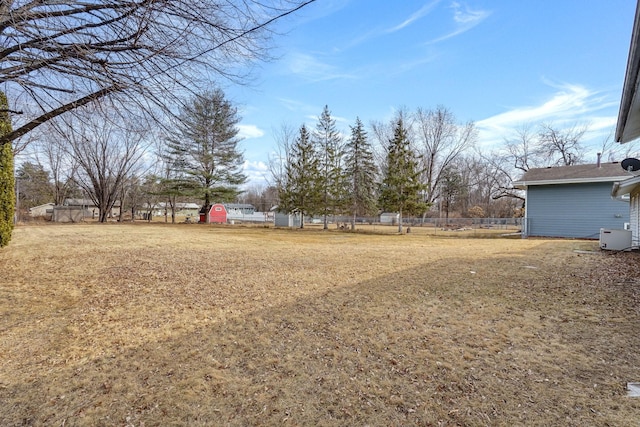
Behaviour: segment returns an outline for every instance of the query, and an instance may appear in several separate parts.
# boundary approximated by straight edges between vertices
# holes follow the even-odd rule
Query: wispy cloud
[[[452,2],[451,7],[453,10],[453,20],[454,26],[453,30],[446,34],[429,41],[425,44],[434,44],[454,37],[464,33],[472,29],[486,19],[492,12],[485,10],[472,10],[466,5],[456,2]]]
[[[338,116],[336,116],[332,114],[331,117],[336,123],[337,124],[342,124],[342,125],[351,123],[350,122],[350,120],[344,117]],[[314,122],[318,122],[319,119],[321,114],[316,114],[318,115],[307,115],[306,118]]]
[[[239,130],[238,136],[244,139],[259,138],[265,135],[264,131],[255,125],[251,125],[241,124],[237,126]]]
[[[305,114],[312,114],[317,109],[315,106],[305,103],[293,99],[287,98],[278,98],[278,102],[286,109],[289,111],[301,112],[305,112]]]
[[[582,85],[570,84],[555,85],[547,82],[557,91],[549,99],[538,105],[513,108],[503,113],[478,121],[476,125],[479,131],[481,145],[489,145],[500,144],[515,134],[516,130],[528,125],[534,125],[548,123],[561,127],[565,126],[569,127],[578,123],[587,125],[589,129],[589,136],[593,137],[608,132],[611,127],[615,125],[616,119],[615,113],[608,115],[602,115],[603,110],[610,109],[618,105],[601,92],[591,90]]]
[[[379,28],[373,29],[353,39],[341,48],[335,50],[339,52],[355,47],[372,39],[375,39],[385,35],[397,32],[409,26],[429,14],[442,0],[433,0],[422,7],[399,24],[388,28]]]
[[[322,62],[317,58],[309,54],[301,53],[295,53],[291,55],[289,62],[289,71],[298,76],[307,80],[317,82],[338,79],[355,79],[356,76],[346,73],[342,73],[335,66]]]
[[[400,24],[384,31],[384,33],[393,33],[403,29],[407,27],[416,21],[430,13],[434,8],[442,0],[436,0],[426,4],[420,9],[414,13]]]
[[[395,69],[390,70],[386,69],[385,72],[388,75],[394,75],[401,74],[406,72],[422,66],[426,64],[432,63],[437,60],[440,56],[440,54],[436,52],[432,52],[430,53],[425,53],[423,57],[419,57],[413,60],[397,64]]]
[[[325,18],[340,11],[349,5],[353,0],[324,0],[322,1],[311,4],[295,14],[295,23],[297,26],[306,24],[313,21]]]

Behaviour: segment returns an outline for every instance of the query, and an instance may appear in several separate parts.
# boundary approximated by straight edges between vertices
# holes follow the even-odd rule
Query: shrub
[[[13,155],[12,144],[8,142],[0,145],[0,247],[6,246],[10,241],[14,223],[15,201],[15,194],[14,190],[15,182],[13,162]],[[8,111],[8,105],[6,95],[0,91],[0,135],[4,135],[11,132],[11,125]]]

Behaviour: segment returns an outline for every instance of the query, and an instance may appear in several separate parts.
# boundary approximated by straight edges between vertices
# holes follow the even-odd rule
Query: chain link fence
[[[522,218],[432,218],[411,217],[402,219],[402,232],[407,233],[450,236],[468,236],[505,237],[520,236],[523,220]],[[398,218],[391,216],[379,216],[375,217],[356,217],[354,222],[353,217],[328,217],[328,227],[332,229],[351,230],[354,223],[356,231],[394,234],[398,232]],[[324,228],[324,218],[314,217],[305,220],[305,228]]]

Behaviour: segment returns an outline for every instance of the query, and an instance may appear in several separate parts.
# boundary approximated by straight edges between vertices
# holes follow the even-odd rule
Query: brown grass
[[[638,254],[585,254],[574,250],[597,250],[596,242],[554,240],[449,239],[413,234],[399,236],[191,225],[116,225],[18,226],[11,244],[0,253],[0,425],[112,426],[195,425],[269,426],[408,425],[635,425],[640,417],[640,400],[626,397],[626,382],[640,381],[640,287]]]

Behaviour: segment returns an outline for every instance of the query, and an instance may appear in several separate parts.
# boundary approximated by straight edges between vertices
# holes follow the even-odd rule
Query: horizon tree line
[[[158,130],[150,129],[147,122],[124,122],[108,114],[111,105],[103,101],[99,108],[88,106],[77,109],[75,116],[47,123],[48,137],[35,144],[35,157],[19,166],[17,175],[20,186],[20,207],[24,209],[48,198],[58,203],[68,196],[88,197],[100,208],[99,220],[103,222],[117,198],[133,214],[143,206],[163,202],[167,207],[167,217],[174,223],[176,203],[200,200],[205,207],[213,202],[248,202],[267,210],[277,204],[281,210],[299,212],[305,217],[321,217],[324,229],[336,217],[355,230],[358,218],[373,217],[385,211],[424,220],[428,216],[506,217],[520,215],[521,195],[510,186],[515,174],[551,161],[561,164],[578,164],[585,156],[580,142],[584,128],[560,130],[550,125],[541,126],[537,132],[523,130],[516,138],[506,141],[502,152],[480,153],[474,146],[477,136],[473,123],[458,124],[450,111],[441,106],[430,110],[400,111],[388,123],[372,122],[368,132],[358,116],[348,134],[339,131],[328,107],[324,107],[313,129],[304,123],[298,130],[281,129],[281,155],[271,160],[272,185],[265,188],[240,189],[247,177],[242,170],[243,156],[240,150],[237,125],[240,121],[237,111],[219,88],[189,98],[171,126]],[[146,166],[150,158],[156,158],[153,171]],[[76,126],[76,117],[83,118],[83,126]]]

